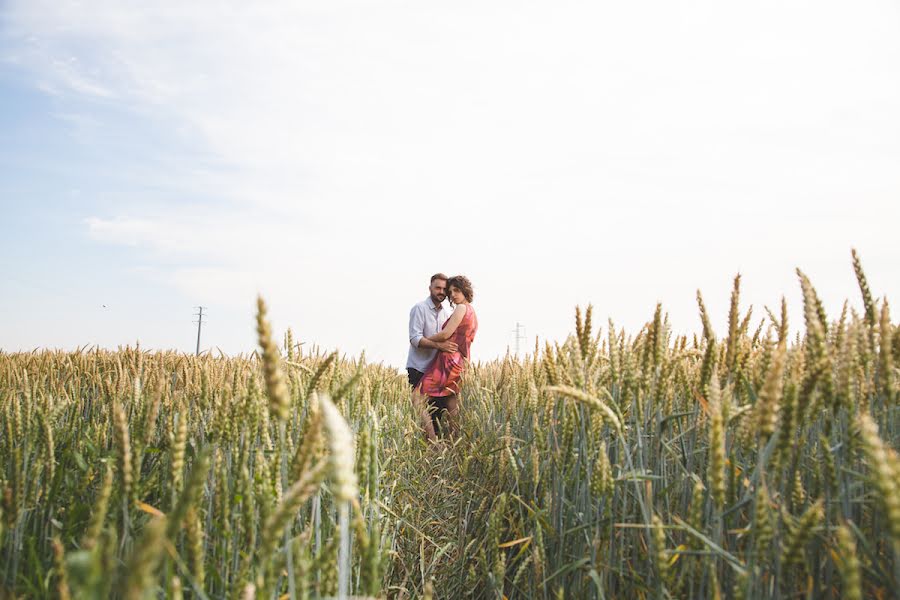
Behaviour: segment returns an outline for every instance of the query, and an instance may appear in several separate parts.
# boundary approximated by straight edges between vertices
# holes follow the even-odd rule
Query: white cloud
[[[719,3],[463,2],[441,5],[413,2],[160,2],[13,0],[5,9],[6,36],[15,48],[15,60],[60,96],[95,101],[93,118],[102,121],[106,108],[126,109],[177,139],[153,165],[134,164],[135,177],[179,190],[187,200],[164,211],[132,206],[117,213],[86,215],[87,234],[99,242],[140,247],[168,284],[193,297],[205,293],[216,301],[243,305],[255,286],[292,308],[284,318],[316,322],[309,331],[350,351],[375,343],[395,363],[402,362],[403,315],[434,269],[467,271],[480,287],[484,356],[502,352],[516,318],[529,324],[530,333],[559,336],[568,329],[572,303],[591,301],[632,328],[650,314],[657,298],[671,305],[676,326],[694,327],[693,287],[727,298],[728,280],[740,268],[759,299],[773,304],[791,281],[794,264],[811,265],[832,300],[854,293],[846,256],[854,243],[886,265],[900,258],[888,229],[898,214],[900,139],[900,42],[895,34],[896,7],[885,3],[761,2],[745,8]]]
[[[160,232],[153,222],[127,217],[121,217],[111,220],[94,217],[90,217],[85,220],[90,236],[98,241],[135,246],[150,243],[162,245],[166,245],[167,239],[160,236]]]

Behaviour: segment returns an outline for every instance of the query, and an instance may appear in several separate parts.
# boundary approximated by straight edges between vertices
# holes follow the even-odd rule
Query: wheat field
[[[805,319],[793,336],[784,303],[756,312],[740,304],[740,277],[735,278],[727,331],[715,333],[699,292],[700,328],[695,336],[675,337],[661,305],[641,330],[628,334],[609,322],[597,328],[591,307],[576,310],[574,333],[559,343],[544,343],[527,356],[470,365],[463,382],[461,434],[434,446],[425,443],[412,409],[406,379],[393,368],[315,349],[302,351],[290,331],[276,343],[261,299],[257,315],[259,350],[247,357],[192,356],[131,348],[0,354],[0,598],[677,598],[897,598],[900,587],[900,476],[898,403],[900,332],[891,320],[887,299],[873,299],[856,253],[852,260],[861,294],[838,315],[827,315],[811,281],[798,270]]]

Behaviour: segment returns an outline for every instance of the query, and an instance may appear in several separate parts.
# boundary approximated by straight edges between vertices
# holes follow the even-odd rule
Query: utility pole
[[[524,325],[516,321],[516,326],[513,332],[515,335],[515,355],[518,356],[520,351],[520,342],[525,339],[524,329],[525,329]]]
[[[198,312],[194,315],[198,317],[198,319],[196,322],[198,326],[197,331],[196,356],[199,356],[202,322],[204,314],[203,312],[205,307],[201,306],[197,306]]]

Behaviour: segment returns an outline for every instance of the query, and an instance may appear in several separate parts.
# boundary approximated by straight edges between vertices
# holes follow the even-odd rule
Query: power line
[[[520,342],[525,339],[525,326],[519,322],[516,322],[515,329],[511,331],[515,334],[515,353],[518,357],[520,350]]]
[[[199,318],[196,322],[198,326],[197,329],[196,355],[199,356],[200,347],[201,331],[205,307],[201,306],[197,306],[198,312],[193,315]]]

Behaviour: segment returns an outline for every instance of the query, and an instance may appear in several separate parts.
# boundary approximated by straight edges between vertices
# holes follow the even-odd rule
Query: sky
[[[797,266],[809,275],[833,317],[845,298],[860,306],[849,251],[859,250],[874,294],[900,299],[900,5],[893,1],[585,2],[240,1],[4,0],[0,13],[0,350],[130,345],[192,352],[196,342],[195,305],[207,307],[200,347],[234,354],[255,349],[255,295],[265,296],[276,333],[289,327],[303,344],[404,368],[409,307],[426,297],[431,273],[465,274],[473,281],[480,325],[473,358],[489,361],[515,345],[515,323],[524,325],[523,351],[539,339],[562,340],[574,327],[574,306],[593,303],[595,323],[606,327],[606,317],[636,333],[661,301],[677,334],[699,330],[695,291],[701,289],[719,331],[724,333],[732,277],[742,273],[742,305],[760,316],[786,295],[797,327],[801,316]]]

